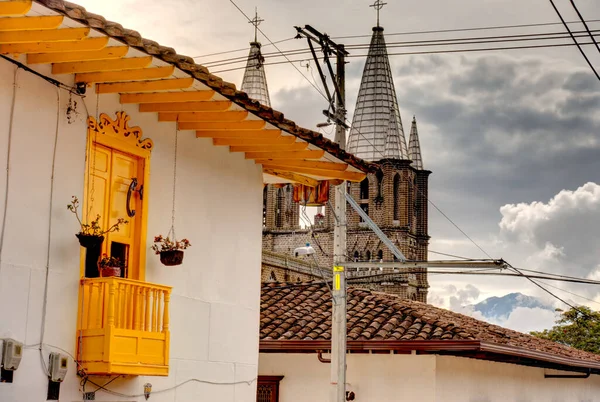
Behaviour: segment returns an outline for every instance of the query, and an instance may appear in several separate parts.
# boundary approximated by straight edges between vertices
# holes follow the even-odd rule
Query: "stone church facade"
[[[347,150],[359,157],[377,164],[380,168],[360,183],[347,183],[349,194],[402,252],[409,261],[426,261],[428,252],[428,178],[431,172],[423,168],[416,118],[412,121],[409,142],[405,137],[391,72],[382,27],[374,27],[368,56],[365,65],[347,145]],[[333,260],[334,186],[340,183],[331,183],[329,201],[315,216],[308,216],[307,208],[294,201],[294,185],[270,185],[265,187],[263,205],[263,281],[305,281],[330,277]],[[357,286],[399,295],[405,298],[426,302],[428,290],[427,274],[424,269],[382,268],[349,268],[347,274],[350,281]],[[357,212],[347,207],[347,259],[353,261],[392,262],[396,259],[362,220]],[[262,98],[268,94],[259,45],[252,43],[242,90]],[[315,256],[298,259],[293,256],[294,249],[309,242],[316,250]],[[301,228],[300,221],[313,222],[310,228]]]

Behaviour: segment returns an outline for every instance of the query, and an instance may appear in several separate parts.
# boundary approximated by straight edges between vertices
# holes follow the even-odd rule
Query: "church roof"
[[[418,170],[424,170],[419,139],[416,119],[417,118],[413,117],[411,128],[409,144],[409,159],[413,161],[412,167]]]
[[[249,97],[258,101],[263,105],[271,107],[269,93],[264,68],[264,58],[261,52],[261,44],[258,42],[251,42],[249,54],[246,67],[243,78],[241,90],[247,93]]]
[[[458,355],[476,354],[490,360],[507,359],[506,355],[515,356],[540,366],[549,362],[574,367],[586,367],[600,373],[600,356],[508,329],[427,304],[403,299],[398,296],[349,287],[347,295],[347,337],[349,350],[420,350],[432,352],[443,351]],[[322,282],[300,283],[271,283],[263,285],[261,296],[261,313],[260,328],[261,352],[329,350],[331,338],[331,295],[329,287]]]
[[[409,159],[406,141],[403,129],[398,103],[382,28],[374,27],[370,46],[358,95],[347,147],[348,151],[363,159],[370,161],[377,161],[383,159]]]

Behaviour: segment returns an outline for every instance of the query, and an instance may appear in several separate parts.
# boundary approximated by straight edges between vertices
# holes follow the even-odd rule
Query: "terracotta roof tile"
[[[396,296],[359,289],[349,288],[347,298],[348,306],[347,325],[348,339],[357,341],[378,340],[405,340],[409,341],[446,340],[473,340],[494,344],[510,346],[576,359],[600,362],[600,356],[579,350],[504,328],[463,315],[422,303],[403,299]],[[329,340],[331,324],[331,296],[328,288],[321,283],[310,282],[299,284],[269,283],[262,288],[260,331],[261,340]]]

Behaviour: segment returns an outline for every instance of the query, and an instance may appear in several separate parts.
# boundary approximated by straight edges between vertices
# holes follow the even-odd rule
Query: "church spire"
[[[383,159],[409,159],[408,151],[400,114],[382,27],[378,26],[373,28],[373,33],[358,95],[347,147],[348,152],[368,161],[377,161]],[[381,0],[377,0],[373,6],[378,12],[384,4]]]
[[[410,135],[409,146],[409,159],[413,161],[412,167],[418,170],[423,170],[423,164],[419,139],[418,134],[417,126],[416,117],[413,118]]]
[[[255,36],[253,42],[250,42],[250,50],[244,75],[241,87],[241,90],[247,93],[249,97],[258,101],[262,104],[271,107],[270,98],[264,68],[264,58],[261,52],[261,43],[257,41],[257,37],[258,25],[265,20],[259,18],[257,12],[254,19],[250,21],[254,26]]]

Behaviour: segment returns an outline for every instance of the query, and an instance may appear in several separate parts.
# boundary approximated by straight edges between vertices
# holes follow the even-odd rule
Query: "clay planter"
[[[103,236],[86,235],[84,234],[79,233],[75,235],[79,240],[79,242],[82,247],[90,249],[91,248],[100,248],[103,242],[104,238]]]
[[[161,263],[167,266],[174,266],[182,264],[184,254],[183,250],[170,250],[166,251],[160,252],[160,259]]]
[[[121,267],[99,267],[100,276],[103,277],[120,277],[121,275]]]

